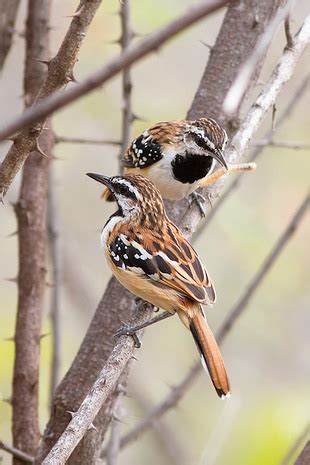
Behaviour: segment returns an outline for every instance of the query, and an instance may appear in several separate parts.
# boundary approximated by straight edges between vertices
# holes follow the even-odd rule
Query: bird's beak
[[[212,157],[216,159],[227,171],[228,169],[228,167],[226,162],[224,158],[222,150],[218,149],[217,151],[212,153]]]
[[[87,177],[88,176],[93,179],[99,182],[100,183],[104,184],[105,186],[111,190],[111,182],[110,177],[94,173],[87,173]]]

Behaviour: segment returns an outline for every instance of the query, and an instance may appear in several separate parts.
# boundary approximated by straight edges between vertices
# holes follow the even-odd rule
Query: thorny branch
[[[310,441],[308,441],[301,453],[295,462],[294,465],[309,465],[310,461]]]
[[[235,305],[231,309],[216,335],[217,341],[222,344],[229,332],[240,316],[245,310],[251,298],[252,298],[270,269],[278,258],[302,220],[310,203],[310,197],[308,194],[285,230],[254,277],[246,290]],[[179,401],[193,384],[201,372],[201,365],[199,361],[193,366],[179,383],[171,389],[167,396],[160,403],[153,407],[145,417],[131,430],[121,438],[120,447],[124,448],[153,426],[156,421],[168,411],[176,406]],[[103,451],[102,457],[104,457],[106,451]]]
[[[93,421],[104,402],[112,392],[121,375],[132,356],[134,351],[134,345],[132,337],[121,337],[115,346],[107,362],[99,374],[94,384],[80,406],[77,412],[72,413],[72,418],[69,424],[49,453],[43,461],[41,465],[62,465],[67,461],[72,452],[91,426]],[[146,322],[149,318],[153,308],[149,307],[142,310],[137,309],[133,324],[136,325]]]
[[[13,446],[26,453],[34,455],[40,439],[38,401],[40,349],[41,317],[45,290],[46,264],[46,221],[47,183],[49,159],[34,150],[30,155],[24,167],[19,199],[15,207],[18,226],[19,256],[18,289],[18,303],[15,336],[15,351],[12,404],[13,410],[12,418]],[[46,73],[45,67],[39,62],[33,63],[33,55],[41,58],[49,54],[49,34],[50,0],[29,0],[26,28],[26,53],[24,79],[25,105],[31,105],[40,88]],[[41,137],[40,144],[46,155],[50,154],[52,143],[52,136],[49,128]],[[23,462],[15,456],[13,460],[14,465],[19,465]]]
[[[254,143],[252,146],[263,147],[267,147],[267,146],[271,147],[280,148],[285,148],[295,150],[310,150],[310,144],[306,144],[298,142],[286,141],[278,141],[270,140],[266,139],[268,140],[262,140]]]
[[[0,170],[0,199],[4,197],[15,176],[25,160],[30,150],[34,148],[35,141],[42,130],[45,118],[54,112],[103,84],[122,70],[156,49],[171,37],[227,4],[229,0],[213,0],[209,3],[204,2],[196,6],[192,6],[188,12],[180,16],[166,26],[156,31],[141,41],[138,45],[130,47],[118,57],[114,58],[103,67],[80,83],[61,93],[52,94],[70,80],[72,80],[72,69],[77,57],[77,53],[89,24],[101,2],[97,0],[83,0],[83,8],[79,8],[79,14],[74,16],[69,30],[59,52],[54,59],[49,62],[49,71],[48,76],[32,109],[23,113],[21,117],[17,118],[0,131],[0,141],[9,138],[17,132],[22,130],[15,140],[13,145],[3,161]],[[72,54],[71,47],[77,46]],[[74,36],[71,32],[74,27]]]
[[[73,73],[73,68],[77,59],[79,51],[89,26],[95,14],[101,3],[101,0],[81,0],[77,11],[73,17],[72,21],[64,39],[56,56],[49,61],[47,56],[32,55],[32,59],[33,65],[47,66],[47,75],[38,93],[33,106],[29,111],[33,111],[48,96],[65,86],[69,82],[74,80]],[[0,166],[0,201],[4,197],[15,176],[21,168],[31,151],[37,148],[38,139],[42,132],[44,125],[44,117],[35,120],[35,124],[31,125],[25,125],[7,134],[4,138],[10,136],[13,141],[12,145]],[[22,130],[17,135],[13,133]]]

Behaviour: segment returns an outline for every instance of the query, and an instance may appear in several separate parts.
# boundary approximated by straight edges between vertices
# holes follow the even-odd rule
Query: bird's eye
[[[123,184],[119,184],[118,187],[118,192],[123,195],[127,195],[129,190],[127,186]]]
[[[200,147],[204,147],[205,145],[205,138],[200,134],[196,134],[195,140],[196,144]]]

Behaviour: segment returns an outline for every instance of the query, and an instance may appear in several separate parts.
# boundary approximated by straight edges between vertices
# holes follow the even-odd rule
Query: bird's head
[[[155,187],[152,182],[143,176],[136,174],[129,174],[122,176],[114,176],[110,177],[103,175],[92,173],[87,173],[88,176],[106,186],[112,194],[119,207],[118,215],[131,220],[136,221],[148,227],[157,226],[161,218],[165,219],[165,212],[162,198],[159,192]]]
[[[214,120],[209,118],[200,118],[193,121],[185,121],[184,133],[184,143],[188,151],[193,153],[210,156],[219,162],[224,167],[227,169],[227,164],[224,158],[224,152],[228,139],[226,131]]]

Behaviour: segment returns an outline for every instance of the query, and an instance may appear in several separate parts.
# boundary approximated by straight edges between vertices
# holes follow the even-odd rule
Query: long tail
[[[225,366],[219,347],[211,330],[206,321],[203,310],[200,305],[200,311],[195,312],[193,316],[189,318],[189,328],[191,332],[201,356],[201,360],[203,365],[208,371],[218,396],[222,398],[230,395],[230,386]]]

